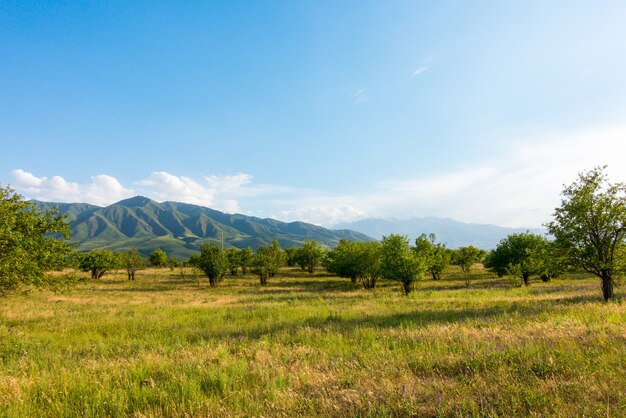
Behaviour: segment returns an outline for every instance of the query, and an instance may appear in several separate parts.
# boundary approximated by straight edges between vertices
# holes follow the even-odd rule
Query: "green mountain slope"
[[[206,242],[220,243],[223,235],[225,246],[241,248],[249,246],[254,249],[260,245],[271,244],[272,240],[277,240],[283,248],[298,247],[308,240],[313,240],[332,248],[343,238],[360,241],[372,240],[369,236],[350,230],[331,230],[303,222],[295,222],[287,223],[271,219],[264,219],[237,214],[228,214],[205,207],[177,202],[167,202],[159,203],[141,196],[136,196],[116,203],[104,208],[86,204],[34,202],[39,208],[58,207],[60,212],[66,214],[71,224],[72,238],[79,250],[84,251],[99,248],[120,251],[136,247],[145,255],[157,248],[161,248],[171,256],[185,258],[198,251],[200,246]]]

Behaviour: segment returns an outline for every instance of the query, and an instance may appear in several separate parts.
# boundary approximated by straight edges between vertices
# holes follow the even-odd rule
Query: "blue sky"
[[[135,194],[206,205],[222,210],[326,225],[368,217],[441,216],[471,222],[533,227],[548,221],[564,184],[573,181],[579,171],[608,163],[612,180],[626,181],[626,3],[619,1],[472,1],[158,2],[58,2],[0,1],[0,184],[9,184],[28,197],[54,201],[83,201],[104,205]]]

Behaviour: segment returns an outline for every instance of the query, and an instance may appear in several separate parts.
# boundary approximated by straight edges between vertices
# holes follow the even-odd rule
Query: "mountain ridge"
[[[198,251],[201,245],[206,242],[221,243],[223,237],[225,246],[241,248],[249,246],[254,249],[261,245],[267,245],[276,239],[284,248],[301,246],[306,240],[315,240],[328,247],[334,247],[342,238],[359,241],[368,241],[373,239],[358,232],[347,230],[332,230],[311,224],[297,221],[288,223],[268,218],[261,218],[239,214],[229,214],[202,206],[178,202],[168,201],[160,203],[143,196],[135,196],[103,207],[82,203],[64,203],[32,201],[40,209],[56,207],[62,215],[67,213],[72,239],[79,251],[86,251],[98,248],[120,251],[136,247],[145,255],[157,248],[161,248],[171,256],[185,258]]]

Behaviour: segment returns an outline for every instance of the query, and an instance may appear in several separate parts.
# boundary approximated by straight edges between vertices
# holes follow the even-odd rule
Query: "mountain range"
[[[546,234],[544,229],[510,228],[487,224],[464,223],[448,218],[425,217],[423,218],[413,218],[406,220],[391,220],[370,218],[348,223],[341,223],[334,226],[337,228],[355,230],[377,239],[390,234],[399,234],[406,235],[412,240],[424,233],[428,234],[435,233],[438,242],[443,242],[449,248],[457,248],[461,246],[472,245],[476,247],[488,250],[495,248],[500,240],[513,233],[530,232],[538,234]]]
[[[261,245],[271,244],[272,240],[277,240],[283,248],[298,247],[308,240],[314,240],[325,246],[334,247],[342,238],[358,241],[368,241],[373,239],[364,234],[348,230],[331,230],[315,225],[302,222],[293,222],[287,223],[271,219],[264,219],[238,214],[229,214],[201,206],[176,202],[157,202],[143,196],[136,196],[105,207],[82,203],[56,203],[33,201],[36,206],[42,209],[57,207],[62,214],[66,214],[70,225],[72,239],[78,250],[105,249],[120,251],[135,247],[145,256],[157,248],[161,248],[170,256],[184,259],[199,251],[200,246],[206,242],[221,243],[223,238],[225,247],[250,247],[254,249]]]

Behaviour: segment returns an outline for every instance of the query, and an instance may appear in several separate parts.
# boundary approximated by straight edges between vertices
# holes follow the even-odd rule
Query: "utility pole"
[[[221,235],[221,249],[224,250],[224,233],[222,230]]]

